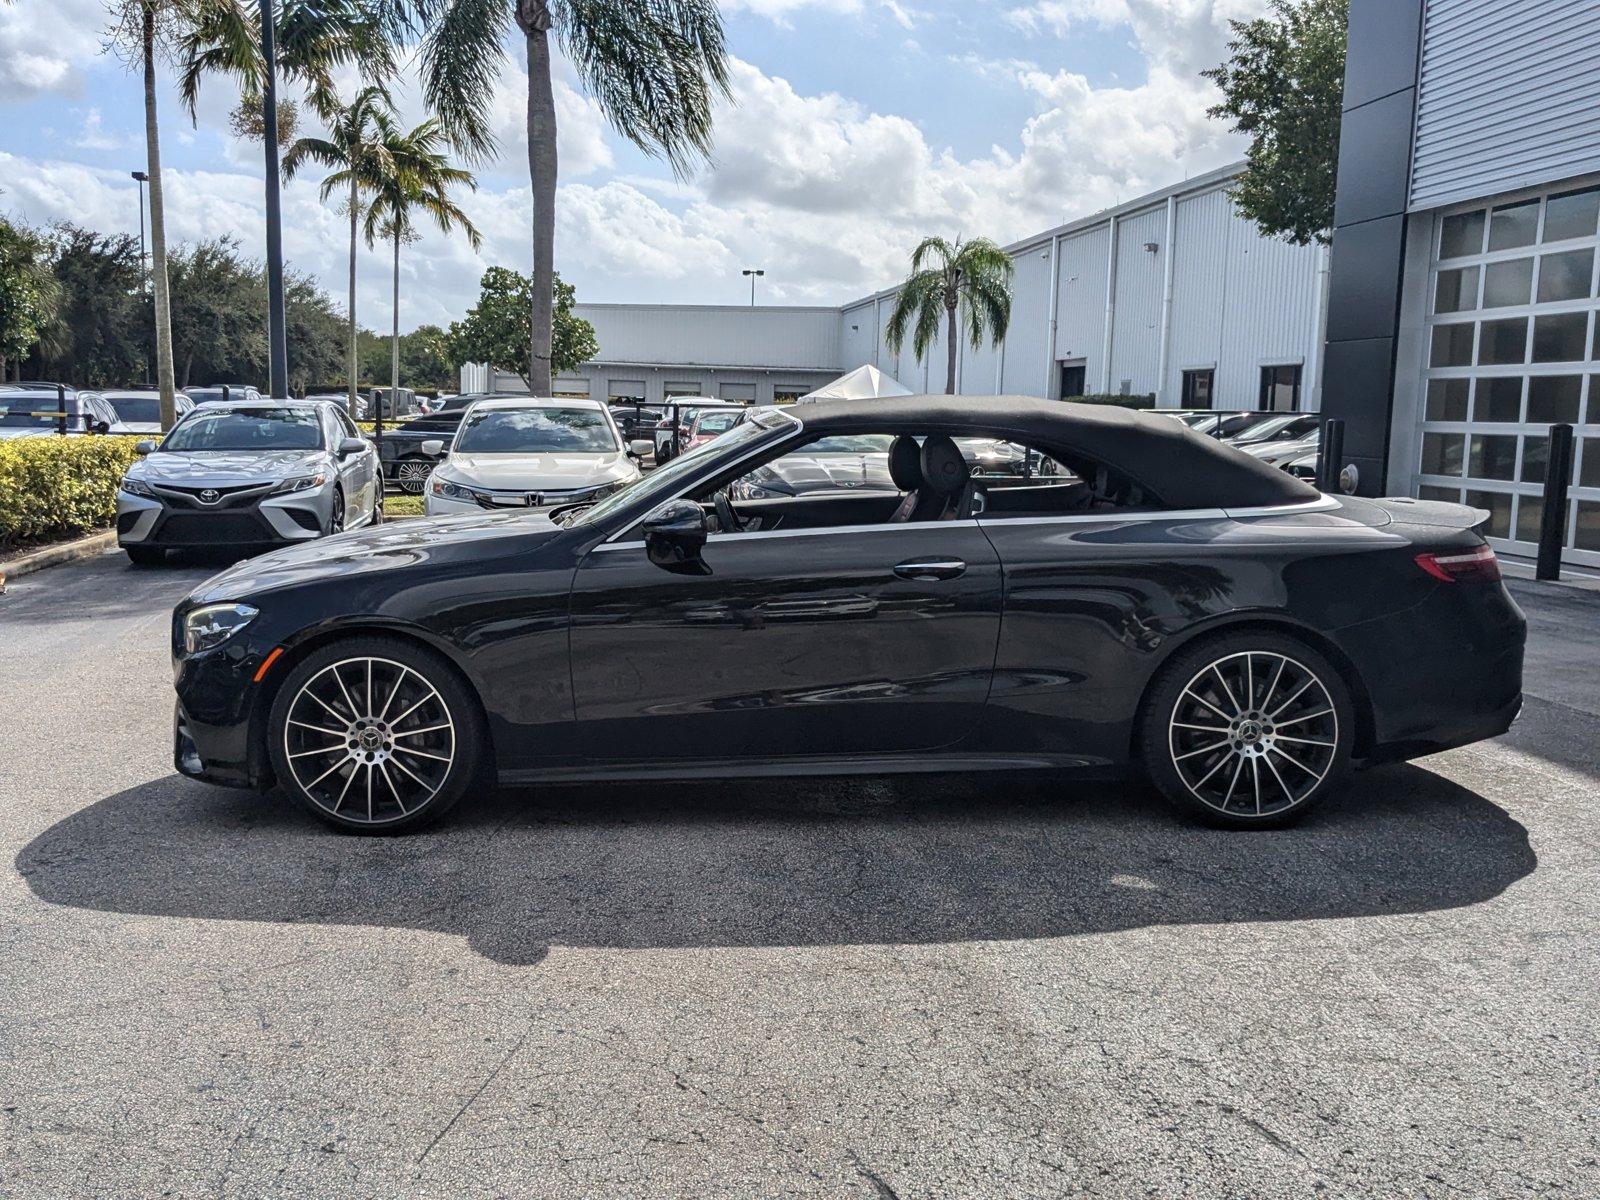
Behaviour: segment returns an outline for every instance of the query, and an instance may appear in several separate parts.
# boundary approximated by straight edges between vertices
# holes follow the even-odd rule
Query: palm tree
[[[424,96],[458,147],[473,157],[488,156],[496,147],[489,127],[494,78],[503,54],[503,40],[513,22],[523,36],[528,73],[527,128],[532,197],[533,286],[529,382],[536,395],[551,391],[557,133],[550,40],[551,33],[612,125],[645,153],[664,158],[681,177],[710,156],[713,100],[728,91],[727,55],[717,0],[394,0],[389,12],[404,15],[421,40]]]
[[[347,106],[340,107],[330,121],[327,138],[301,137],[289,147],[283,162],[285,176],[291,180],[304,165],[313,162],[332,169],[321,185],[321,197],[325,203],[335,192],[348,188],[347,200],[349,223],[347,403],[352,420],[357,414],[358,358],[356,292],[358,226],[363,208],[362,193],[377,190],[392,167],[385,145],[379,136],[378,119],[392,114],[390,98],[382,87],[370,86],[361,90]]]
[[[899,355],[909,326],[913,328],[913,350],[918,359],[924,356],[938,333],[941,316],[947,320],[947,394],[956,392],[958,313],[964,317],[973,349],[981,348],[986,332],[995,346],[1005,338],[1009,322],[1013,263],[1008,253],[987,238],[950,243],[939,237],[928,237],[912,253],[911,273],[901,286],[886,329],[887,343]]]
[[[379,111],[373,115],[381,161],[386,168],[374,184],[363,227],[369,248],[382,236],[393,242],[393,310],[390,401],[393,405],[399,386],[399,270],[401,245],[416,236],[412,213],[418,210],[430,217],[442,232],[449,233],[458,228],[465,232],[475,251],[481,246],[481,235],[464,211],[448,196],[457,184],[476,191],[476,180],[470,172],[450,165],[442,150],[448,140],[440,123],[431,118],[409,132],[401,133],[387,112]],[[382,442],[382,403],[374,403],[376,441]]]

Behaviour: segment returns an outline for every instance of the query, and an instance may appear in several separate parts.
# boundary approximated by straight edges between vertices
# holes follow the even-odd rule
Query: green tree
[[[1236,207],[1265,233],[1299,245],[1329,241],[1333,222],[1349,0],[1273,0],[1271,14],[1255,20],[1233,23],[1228,61],[1202,74],[1217,84],[1225,99],[1208,114],[1231,121],[1233,130],[1250,136],[1246,171],[1232,194]]]
[[[138,239],[130,234],[104,235],[69,224],[60,224],[51,232],[52,269],[61,290],[52,352],[43,359],[51,373],[85,386],[122,386],[144,377],[148,356],[147,309],[144,301]]]
[[[347,332],[345,316],[327,293],[321,289],[312,277],[295,271],[288,271],[285,282],[286,334],[290,366],[288,382],[292,392],[304,394],[323,380],[335,377],[348,362]],[[264,296],[265,280],[263,274],[260,281]]]
[[[362,229],[370,248],[380,235],[391,241],[393,258],[391,388],[400,388],[400,255],[402,244],[416,236],[413,213],[421,212],[446,234],[456,229],[464,231],[475,250],[481,245],[481,234],[462,209],[451,199],[450,192],[461,185],[475,191],[477,182],[469,172],[450,165],[442,150],[446,138],[438,121],[431,119],[402,134],[387,114],[379,113],[375,118],[385,171],[374,187]],[[377,436],[381,438],[381,407],[374,405],[378,417]]]
[[[548,394],[551,384],[555,305],[554,236],[558,163],[551,43],[552,33],[588,91],[616,129],[647,154],[663,157],[682,176],[710,155],[713,100],[728,89],[727,54],[717,0],[392,0],[391,12],[403,14],[420,37],[424,96],[457,145],[472,155],[488,155],[496,149],[490,128],[496,74],[503,60],[505,38],[513,25],[522,35],[528,75],[527,129],[532,198],[533,286],[531,295],[528,381],[533,392]]]
[[[981,348],[986,333],[994,345],[1003,340],[1009,324],[1013,262],[1006,252],[987,238],[949,243],[939,236],[925,239],[913,253],[910,274],[900,287],[886,328],[887,344],[898,355],[910,327],[915,355],[923,358],[937,336],[941,318],[947,322],[947,393],[955,393],[959,319],[964,316],[973,348]]]
[[[58,325],[61,289],[51,266],[48,240],[32,230],[0,218],[0,383],[6,379],[9,363],[18,363],[37,347],[42,347],[47,337]]]
[[[327,138],[301,138],[290,147],[282,163],[286,178],[292,178],[306,165],[313,162],[331,169],[320,185],[324,203],[335,193],[345,192],[344,204],[348,211],[349,223],[347,381],[347,402],[352,419],[356,414],[359,367],[357,337],[357,278],[358,224],[364,208],[364,194],[377,189],[389,167],[379,133],[378,116],[393,111],[386,90],[373,85],[360,91],[348,105],[339,107],[330,120]]]
[[[527,322],[534,286],[530,277],[503,267],[490,267],[481,278],[479,301],[460,322],[452,323],[447,338],[447,353],[455,363],[486,362],[496,369],[516,373],[529,388],[540,394],[528,377]],[[595,357],[599,349],[592,323],[574,315],[575,289],[556,274],[553,287],[553,333],[550,358],[551,373],[567,372]]]
[[[174,356],[180,386],[226,382],[246,382],[259,378],[266,365],[265,289],[260,265],[241,256],[237,241],[227,236],[180,248],[171,259],[173,294]]]

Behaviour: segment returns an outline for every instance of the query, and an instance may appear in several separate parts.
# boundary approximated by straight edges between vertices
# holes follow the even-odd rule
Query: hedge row
[[[117,486],[128,465],[134,461],[137,438],[120,436],[43,436],[0,440],[0,550],[23,543],[71,538],[111,525],[115,519]]]

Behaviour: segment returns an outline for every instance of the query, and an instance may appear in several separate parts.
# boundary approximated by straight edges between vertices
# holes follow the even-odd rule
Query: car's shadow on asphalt
[[[478,952],[503,963],[535,964],[555,945],[613,947],[810,946],[1058,937],[1151,925],[1299,920],[1435,910],[1485,901],[1532,871],[1537,863],[1524,828],[1493,803],[1424,768],[1404,766],[1369,772],[1295,830],[1234,834],[1185,824],[1143,789],[1075,785],[1048,776],[1003,775],[544,788],[471,797],[439,830],[408,837],[364,839],[331,833],[280,797],[219,790],[172,775],[108,797],[57,823],[21,850],[16,865],[35,894],[51,903],[103,911],[218,920],[369,925],[463,935]]]

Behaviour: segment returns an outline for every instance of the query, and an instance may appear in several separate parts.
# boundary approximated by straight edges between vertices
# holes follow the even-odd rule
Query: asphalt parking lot
[[[171,772],[167,608],[211,567],[137,571],[114,554],[20,579],[0,601],[0,1196],[1033,1197],[1590,1197],[1600,1194],[1600,762],[1600,595],[1514,584],[1533,624],[1525,717],[1503,740],[1368,774],[1298,830],[1240,836],[1182,825],[1151,795],[1028,775],[548,789],[471,797],[447,826],[416,838],[358,839],[330,833],[278,799],[208,788]]]

